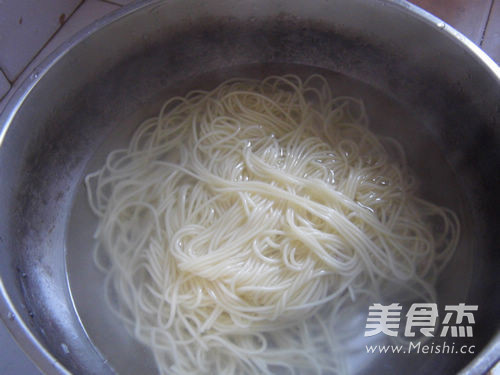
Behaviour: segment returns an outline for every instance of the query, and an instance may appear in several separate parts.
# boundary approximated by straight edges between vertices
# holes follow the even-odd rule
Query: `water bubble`
[[[7,317],[9,320],[13,321],[15,317],[13,313],[12,312],[8,312]]]
[[[65,343],[61,343],[61,349],[63,350],[64,354],[69,354],[70,352],[68,347]]]
[[[438,24],[437,22],[437,27],[440,29],[444,29],[445,27],[445,23],[443,22],[439,22]]]

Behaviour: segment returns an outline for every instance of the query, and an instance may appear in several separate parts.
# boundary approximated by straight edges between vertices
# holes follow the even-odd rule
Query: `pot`
[[[392,0],[210,0],[153,0],[131,5],[94,23],[52,54],[27,80],[10,101],[1,116],[0,151],[0,315],[16,340],[45,374],[120,374],[157,373],[150,351],[133,340],[105,305],[102,287],[103,276],[93,265],[91,254],[94,220],[86,203],[82,179],[86,173],[97,168],[109,151],[126,143],[138,122],[157,113],[162,101],[171,95],[184,94],[192,88],[209,88],[229,77],[293,73],[304,76],[317,71],[325,75],[337,92],[364,98],[374,132],[395,137],[404,145],[410,165],[422,182],[421,194],[436,203],[452,208],[459,216],[462,232],[457,252],[438,282],[439,307],[461,303],[478,306],[473,324],[473,337],[453,339],[458,344],[474,345],[474,353],[447,355],[364,355],[352,361],[358,373],[485,373],[498,359],[500,350],[498,281],[498,244],[500,145],[500,68],[470,41],[438,19],[404,1]]]

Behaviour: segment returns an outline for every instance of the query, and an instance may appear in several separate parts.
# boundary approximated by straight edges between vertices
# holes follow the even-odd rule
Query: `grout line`
[[[99,1],[107,3],[121,7],[123,7],[123,5],[115,2],[111,0],[101,0]]]
[[[35,54],[32,59],[30,59],[21,72],[15,77],[11,83],[13,85],[17,80],[25,71],[30,65],[38,56],[41,52],[49,43],[62,28],[64,25],[75,13],[83,4],[86,0],[81,0],[81,1],[70,14],[66,17],[64,21],[55,31]]]
[[[486,22],[482,31],[481,38],[479,44],[480,48],[483,44],[484,40],[488,26],[491,17],[494,4],[496,0],[492,0],[490,6],[487,17]]]
[[[11,86],[12,88],[13,83],[8,77],[2,69],[0,67],[0,72]],[[5,96],[7,94],[6,92]]]
[[[2,103],[12,89],[13,85],[13,84],[9,79],[3,70],[0,67],[0,74],[5,78],[9,85],[10,86],[6,92],[2,94],[0,92],[0,103]],[[2,110],[0,110],[0,115],[2,112]]]

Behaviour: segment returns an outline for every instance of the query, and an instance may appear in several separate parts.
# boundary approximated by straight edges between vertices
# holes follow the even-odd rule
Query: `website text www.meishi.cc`
[[[445,342],[437,343],[408,342],[410,343],[395,345],[396,344],[380,345],[366,345],[366,352],[370,354],[382,354],[386,353],[397,354],[409,354],[413,353],[422,354],[475,354],[476,345],[456,345],[454,342],[450,343]]]

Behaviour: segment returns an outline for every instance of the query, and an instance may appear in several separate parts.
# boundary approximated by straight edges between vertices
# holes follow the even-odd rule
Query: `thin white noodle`
[[[112,308],[138,340],[151,347],[161,374],[270,374],[275,372],[320,374],[345,372],[340,341],[333,332],[339,312],[353,301],[381,297],[399,284],[410,300],[435,301],[435,279],[451,257],[459,239],[459,224],[455,213],[416,197],[416,182],[407,167],[403,149],[396,140],[376,137],[368,128],[368,118],[362,101],[349,97],[333,97],[328,82],[318,74],[305,79],[288,75],[268,77],[262,81],[232,79],[207,92],[198,90],[166,101],[158,117],[146,120],[136,131],[128,148],[111,152],[103,168],[85,177],[90,207],[99,218],[94,259],[100,269],[107,272],[106,291]]]

